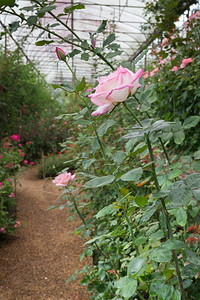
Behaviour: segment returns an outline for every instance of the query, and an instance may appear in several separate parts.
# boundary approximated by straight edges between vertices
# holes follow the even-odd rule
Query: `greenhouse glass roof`
[[[148,31],[143,32],[141,28],[147,21],[142,13],[145,5],[145,1],[133,0],[102,0],[98,1],[92,0],[85,0],[81,2],[85,5],[85,9],[74,10],[68,17],[64,16],[60,17],[63,22],[67,21],[67,25],[76,32],[76,33],[82,40],[86,40],[91,44],[89,32],[95,32],[103,20],[108,20],[106,28],[103,33],[97,34],[96,41],[96,47],[101,46],[106,37],[111,33],[115,33],[116,38],[115,42],[120,45],[121,53],[113,58],[115,60],[128,60],[139,47],[146,39],[149,35],[150,31],[153,31],[153,27]],[[8,33],[2,38],[1,43],[5,46],[7,50],[16,48],[16,42],[23,43],[23,49],[26,58],[37,63],[37,67],[40,72],[45,75],[47,81],[51,83],[58,83],[72,80],[72,76],[70,72],[62,61],[58,61],[55,51],[56,46],[60,47],[67,53],[72,52],[76,47],[66,43],[60,43],[60,39],[47,33],[42,34],[42,30],[38,28],[32,30],[26,26],[20,26],[17,30],[12,32],[12,37]],[[88,81],[93,81],[97,72],[105,69],[105,64],[103,65],[101,61],[96,56],[90,55],[88,61],[81,60],[81,53],[69,59],[69,63],[79,79],[85,76]],[[64,8],[74,3],[73,0],[67,1],[56,0],[55,4],[56,8],[52,11],[55,15],[62,14]],[[4,12],[0,16],[0,26],[7,26],[11,23],[18,20],[16,16]],[[56,26],[48,27],[62,37],[67,37],[71,33],[61,23]],[[24,14],[31,16],[32,12],[28,11],[20,10],[22,7],[32,6],[30,0],[17,0],[18,7],[14,9],[19,13],[23,11]],[[48,12],[41,20],[43,26],[55,24],[57,22]],[[36,46],[35,43],[41,40],[47,40],[52,39],[56,42],[41,46]],[[38,34],[42,35],[38,38]]]

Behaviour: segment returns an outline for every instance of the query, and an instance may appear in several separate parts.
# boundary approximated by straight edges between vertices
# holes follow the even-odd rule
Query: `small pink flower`
[[[186,64],[193,62],[193,59],[191,58],[185,58],[187,59],[183,59],[181,64],[180,67],[181,68],[185,68]]]
[[[152,71],[150,73],[150,77],[153,77],[159,70],[159,68],[157,67]]]
[[[3,184],[4,183],[0,182],[0,189],[2,189]]]
[[[1,154],[0,156],[0,160],[2,158]]]
[[[29,163],[28,162],[27,160],[23,160],[25,161],[23,162],[25,165]]]
[[[54,180],[51,181],[55,184],[57,185],[55,186],[66,186],[69,182],[75,178],[75,174],[73,175],[72,176],[70,172],[66,172],[61,174],[60,173],[57,177],[56,176]]]
[[[166,37],[162,39],[161,46],[162,47],[166,44],[167,44],[169,40],[168,41],[168,37],[167,39]]]
[[[143,75],[144,79],[147,79],[149,75],[149,72],[147,70]]]
[[[59,60],[61,60],[65,61],[66,59],[66,54],[61,48],[57,47],[56,48],[56,53]]]
[[[19,135],[12,134],[14,135],[10,136],[11,139],[15,141],[19,141],[20,143],[20,139]]]
[[[14,193],[12,192],[9,196],[10,198],[15,197]]]
[[[171,69],[171,71],[175,71],[179,70],[179,67],[175,66]]]
[[[34,162],[30,162],[29,165],[35,165],[35,163]]]
[[[23,109],[21,109],[22,114],[26,113],[25,112],[25,110]]]
[[[0,228],[0,232],[4,234],[6,234],[6,232],[5,227],[1,227],[3,228]]]
[[[159,64],[164,64],[168,61],[165,59],[161,60],[160,60]]]
[[[9,182],[13,181],[9,178],[8,180],[7,178],[8,182]]]
[[[17,220],[14,226],[16,228],[20,227],[21,226],[21,222],[18,220]]]

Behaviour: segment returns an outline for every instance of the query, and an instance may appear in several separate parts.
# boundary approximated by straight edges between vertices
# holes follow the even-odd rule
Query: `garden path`
[[[37,178],[37,165],[23,174],[20,180],[21,185],[17,189],[17,214],[18,218],[23,224],[16,234],[8,239],[0,242],[0,300],[89,300],[86,289],[79,284],[80,278],[66,284],[65,281],[73,274],[76,269],[80,270],[87,262],[83,260],[80,264],[79,258],[82,251],[84,242],[77,236],[73,232],[77,225],[76,221],[65,222],[69,215],[66,209],[62,210],[56,209],[50,211],[46,211],[47,208],[55,203],[59,193],[58,188],[49,180],[42,180]]]

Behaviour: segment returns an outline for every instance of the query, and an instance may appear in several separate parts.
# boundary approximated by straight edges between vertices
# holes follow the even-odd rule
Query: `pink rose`
[[[149,74],[149,72],[147,71],[143,74],[143,78],[146,79],[148,78]]]
[[[6,234],[6,232],[5,227],[1,227],[3,228],[0,228],[0,232],[4,234]]]
[[[61,60],[65,61],[66,59],[66,54],[61,48],[57,47],[56,48],[56,53],[59,60]]]
[[[51,181],[57,185],[55,186],[66,186],[69,182],[75,178],[75,174],[73,175],[72,176],[70,172],[67,172],[63,173],[57,176],[57,178],[56,176],[54,180]]]
[[[166,44],[167,44],[169,40],[168,41],[168,37],[167,39],[166,37],[162,39],[161,46],[162,47]]]
[[[176,71],[180,69],[176,66],[175,66],[170,70],[172,71]]]
[[[15,225],[13,226],[16,228],[17,228],[21,226],[21,222],[20,221],[16,221]]]
[[[15,141],[19,141],[20,143],[20,139],[19,135],[12,134],[14,135],[10,136],[11,139]]]
[[[25,159],[23,163],[25,164],[28,164],[28,161],[26,160]]]
[[[9,196],[10,198],[15,197],[14,193],[12,192]]]
[[[35,165],[35,163],[34,162],[30,162],[29,165]]]
[[[181,64],[180,67],[181,68],[185,68],[186,64],[193,62],[193,59],[191,58],[185,58],[187,59],[183,59]]]
[[[89,95],[93,103],[98,106],[97,110],[92,113],[92,116],[96,116],[104,114],[114,108],[116,104],[120,103],[125,101],[129,95],[134,93],[137,88],[141,86],[138,82],[143,73],[142,69],[138,70],[136,74],[126,68],[125,69],[121,65],[118,69],[107,76],[103,76],[99,78],[99,83],[95,89],[95,93]]]
[[[150,73],[150,77],[153,77],[159,70],[159,68],[157,67],[152,71]]]

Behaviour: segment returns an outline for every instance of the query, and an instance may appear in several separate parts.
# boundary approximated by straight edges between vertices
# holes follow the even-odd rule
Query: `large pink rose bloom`
[[[99,78],[99,84],[95,89],[95,93],[89,95],[93,103],[98,106],[97,110],[92,113],[92,116],[96,116],[104,114],[115,107],[115,105],[126,100],[129,95],[134,93],[137,89],[137,88],[141,86],[139,83],[139,78],[143,75],[143,70],[141,69],[136,72],[136,74],[126,68],[125,69],[121,65],[118,69],[107,76],[103,76]]]
[[[75,174],[73,175],[72,176],[70,172],[67,172],[63,173],[57,176],[57,178],[56,176],[54,180],[51,181],[57,185],[55,186],[66,186],[69,182],[75,178]]]

